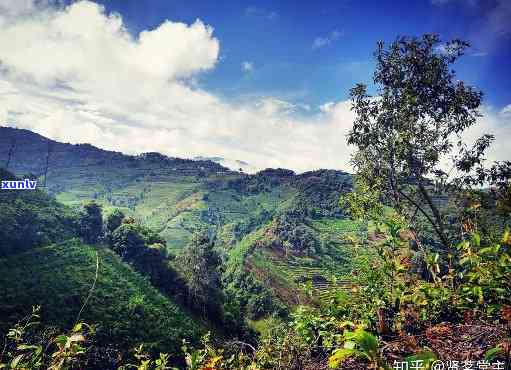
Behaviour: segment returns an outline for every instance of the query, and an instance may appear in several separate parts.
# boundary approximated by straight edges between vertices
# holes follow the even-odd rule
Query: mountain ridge
[[[169,242],[175,242],[182,247],[194,232],[197,224],[208,227],[214,224],[227,224],[239,218],[245,221],[263,209],[272,212],[296,201],[304,194],[320,197],[331,197],[329,203],[318,207],[318,213],[340,214],[340,210],[337,204],[338,194],[351,188],[351,175],[343,171],[331,170],[318,170],[297,174],[287,169],[266,169],[251,175],[232,171],[210,160],[193,160],[168,157],[154,152],[133,156],[97,148],[89,144],[63,144],[27,130],[0,127],[0,164],[9,164],[9,170],[18,176],[31,174],[39,179],[39,184],[64,204],[75,206],[87,200],[97,200],[108,211],[114,208],[121,208],[163,234]]]
[[[238,168],[249,167],[253,169],[246,174],[256,174],[262,171],[276,168],[265,168],[258,170],[254,169],[257,168],[244,160],[236,159],[231,159],[218,156],[198,156],[191,158],[172,157],[156,152],[145,152],[138,154],[128,154],[118,151],[105,149],[88,143],[80,143],[74,144],[66,142],[62,142],[44,136],[28,129],[5,126],[0,126],[0,163],[5,164],[8,158],[11,147],[14,143],[14,150],[12,154],[11,162],[13,172],[17,174],[22,170],[33,169],[32,174],[43,173],[45,165],[44,158],[39,156],[39,160],[32,160],[35,158],[29,158],[31,163],[40,163],[39,167],[22,165],[16,159],[16,153],[19,152],[19,146],[28,142],[34,144],[34,139],[38,140],[40,145],[50,145],[50,156],[55,148],[51,148],[53,146],[72,148],[76,150],[97,152],[114,157],[120,155],[130,158],[141,159],[153,156],[158,156],[174,161],[193,162],[198,165],[215,166],[220,166],[221,170],[239,173]],[[334,171],[347,174],[348,172],[342,170],[318,168],[318,169],[301,172],[295,174],[300,175],[322,170]],[[222,165],[222,161],[229,161],[240,165],[235,169]],[[24,149],[24,160],[28,152]],[[47,153],[48,147],[46,150],[39,153]],[[289,170],[295,172],[294,170]]]

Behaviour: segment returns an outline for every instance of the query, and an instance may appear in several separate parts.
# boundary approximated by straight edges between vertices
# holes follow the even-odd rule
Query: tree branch
[[[436,220],[437,224],[435,228],[438,234],[445,246],[449,248],[450,244],[445,234],[445,227],[444,227],[441,215],[438,209],[434,204],[429,194],[422,183],[419,177],[418,185],[421,193],[428,204],[432,212],[432,213]]]

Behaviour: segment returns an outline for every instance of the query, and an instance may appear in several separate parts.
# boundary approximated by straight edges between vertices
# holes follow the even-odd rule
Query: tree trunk
[[[419,189],[424,199],[428,204],[435,219],[436,225],[435,229],[442,242],[448,248],[450,248],[450,244],[446,235],[445,234],[445,227],[443,223],[442,217],[438,209],[433,202],[428,192],[422,182],[420,178],[418,182]]]

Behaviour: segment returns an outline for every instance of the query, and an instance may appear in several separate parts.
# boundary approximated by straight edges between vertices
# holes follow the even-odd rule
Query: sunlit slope
[[[228,246],[233,245],[245,236],[282,212],[295,209],[306,210],[313,218],[339,216],[341,212],[338,206],[339,195],[351,188],[351,175],[338,171],[314,171],[299,175],[287,170],[264,170],[253,176],[231,171],[211,161],[197,161],[169,158],[156,153],[150,153],[139,156],[130,156],[115,152],[102,150],[89,145],[75,145],[58,143],[29,131],[0,127],[0,163],[9,163],[9,169],[19,175],[31,173],[38,177],[41,185],[47,185],[48,192],[55,195],[60,202],[74,207],[91,198],[103,205],[105,213],[114,208],[119,208],[162,234],[167,241],[170,249],[181,249],[196,231],[207,229],[216,231],[223,243]]]
[[[284,303],[288,306],[326,302],[338,291],[338,286],[348,291],[352,286],[353,277],[351,276],[352,260],[356,252],[351,241],[353,237],[363,243],[367,234],[366,225],[342,218],[324,218],[316,220],[304,220],[302,226],[309,228],[314,231],[314,236],[318,238],[319,245],[315,251],[298,251],[286,246],[287,239],[274,235],[274,223],[271,222],[246,236],[231,249],[228,271],[240,270],[252,275]]]

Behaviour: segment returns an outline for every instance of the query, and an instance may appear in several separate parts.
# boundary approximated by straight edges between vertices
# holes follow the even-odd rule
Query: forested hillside
[[[2,299],[0,306],[0,331],[5,333],[9,327],[29,313],[31,307],[40,306],[41,324],[53,327],[53,331],[60,331],[73,326],[77,319],[97,325],[94,342],[94,354],[89,360],[97,365],[114,360],[118,353],[126,353],[125,348],[132,348],[143,342],[152,350],[179,354],[181,340],[198,341],[201,334],[207,330],[186,313],[171,299],[163,295],[130,266],[122,263],[119,257],[109,250],[86,245],[77,240],[70,241],[35,249],[0,259],[2,266],[2,273],[0,277],[0,288]],[[84,304],[95,278],[97,272],[98,276],[94,291],[79,317],[80,309]],[[96,272],[96,263],[99,259],[99,268]]]
[[[211,161],[196,161],[171,158],[155,153],[132,156],[106,151],[87,145],[74,145],[58,143],[28,131],[0,127],[0,161],[19,176],[33,174],[48,193],[55,196],[58,201],[71,207],[93,200],[102,206],[106,214],[117,208],[161,235],[166,241],[169,252],[177,254],[188,244],[194,234],[202,232],[214,233],[218,239],[217,246],[224,258],[230,260],[229,272],[225,277],[236,292],[240,289],[238,274],[250,273],[258,285],[287,305],[297,304],[300,299],[300,285],[315,280],[314,286],[322,289],[316,294],[327,294],[327,288],[349,268],[347,264],[348,252],[343,250],[343,234],[359,227],[345,218],[338,201],[340,195],[352,189],[352,177],[342,171],[320,170],[298,175],[289,170],[269,169],[250,175],[231,171]],[[250,308],[256,317],[267,313],[268,308]]]
[[[102,367],[141,342],[154,351],[162,351],[177,355],[180,351],[180,342],[184,339],[197,342],[201,334],[205,333],[208,323],[194,316],[184,308],[176,291],[163,292],[154,287],[137,266],[130,266],[111,250],[97,245],[88,245],[79,239],[80,235],[85,240],[90,234],[90,226],[94,225],[81,210],[67,207],[40,190],[26,191],[1,191],[0,204],[2,226],[0,230],[0,332],[5,334],[12,325],[30,313],[32,307],[42,307],[39,312],[41,324],[48,327],[47,335],[68,328],[79,320],[95,323],[95,338],[91,345],[93,354],[87,359],[91,367]],[[15,176],[2,169],[0,173],[2,180],[15,180]]]

